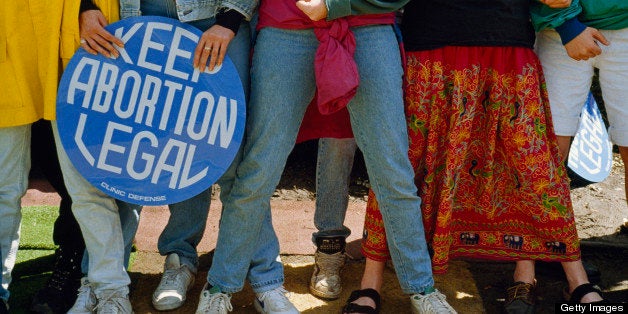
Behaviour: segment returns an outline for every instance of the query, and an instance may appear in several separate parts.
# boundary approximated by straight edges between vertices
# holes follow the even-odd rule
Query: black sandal
[[[350,313],[357,313],[374,314],[378,314],[380,310],[380,306],[381,298],[379,293],[375,289],[367,288],[369,289],[357,290],[353,291],[348,299],[346,304],[343,309],[342,314]],[[368,306],[360,305],[353,303],[351,303],[362,297],[367,297],[371,299],[375,302],[376,307],[375,308]]]
[[[586,283],[579,286],[574,289],[570,296],[568,300],[569,303],[581,303],[582,298],[587,294],[594,292],[598,294],[602,299],[601,301],[591,302],[594,303],[603,303],[608,302],[604,298],[603,294],[600,288],[596,285],[590,283]]]

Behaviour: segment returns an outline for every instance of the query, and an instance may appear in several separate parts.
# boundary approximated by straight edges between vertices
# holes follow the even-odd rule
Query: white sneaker
[[[441,294],[436,288],[435,291],[424,295],[422,294],[415,294],[410,297],[412,306],[412,311],[416,314],[456,314],[457,312],[447,303],[445,295]]]
[[[195,314],[226,314],[233,310],[232,306],[230,302],[231,296],[227,294],[223,293],[218,289],[213,288],[210,290],[206,289],[209,284],[206,283],[201,293],[197,309]]]
[[[282,287],[280,287],[275,289],[261,293],[256,293],[256,297],[254,301],[254,306],[256,310],[260,313],[269,314],[298,314],[299,312],[286,295],[288,292]]]
[[[168,255],[165,261],[164,270],[161,280],[152,297],[152,303],[156,310],[163,311],[173,310],[181,307],[186,299],[186,294],[194,282],[194,275],[190,269],[185,265],[181,265],[179,257],[176,253],[173,253]]]
[[[111,290],[105,290],[97,296],[98,300],[98,304],[96,308],[98,314],[133,314],[132,306],[127,293],[119,290]]]
[[[328,254],[316,251],[314,269],[311,278],[309,288],[310,292],[315,296],[327,299],[337,299],[342,291],[342,284],[340,274],[340,269],[344,266],[346,256],[343,251],[333,254]]]
[[[66,313],[70,314],[85,314],[94,313],[98,302],[96,296],[93,291],[92,286],[87,277],[83,277],[81,280],[81,285],[78,291],[78,295],[76,300],[74,304],[71,309]]]

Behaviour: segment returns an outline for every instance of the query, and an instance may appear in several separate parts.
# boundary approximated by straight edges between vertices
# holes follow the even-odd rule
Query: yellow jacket
[[[0,4],[0,127],[16,126],[31,123],[41,118],[55,120],[57,88],[62,69],[79,46],[79,26],[78,21],[80,0],[48,0],[44,1],[12,0]],[[109,21],[119,20],[119,4],[117,0],[95,0]]]
[[[44,111],[45,102],[54,102],[59,72],[58,52],[59,46],[58,42],[63,0],[34,1],[22,0],[3,1],[0,7],[0,127],[7,127],[27,124],[35,121],[43,117],[50,118],[49,113]]]

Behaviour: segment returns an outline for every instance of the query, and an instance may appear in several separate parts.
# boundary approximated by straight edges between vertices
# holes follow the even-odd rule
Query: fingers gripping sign
[[[215,68],[221,66],[224,60],[230,41],[235,37],[235,33],[229,29],[219,25],[214,25],[203,33],[195,50],[194,57],[194,67],[203,72],[208,68],[211,73]]]
[[[103,14],[100,10],[88,10],[81,13],[79,17],[80,37],[80,44],[87,52],[93,55],[101,54],[111,58],[117,58],[120,54],[114,46],[120,47],[120,48],[124,47],[124,43],[105,29],[108,23]]]

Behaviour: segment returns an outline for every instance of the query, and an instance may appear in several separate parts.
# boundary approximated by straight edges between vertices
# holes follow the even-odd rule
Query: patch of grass
[[[19,249],[23,251],[26,250],[39,250],[43,249],[52,250],[56,248],[52,240],[52,233],[55,221],[58,215],[58,207],[54,206],[31,206],[22,208],[22,224],[20,244]]]
[[[59,206],[31,206],[22,208],[22,220],[20,244],[18,250],[16,264],[12,272],[12,280],[9,290],[11,294],[9,304],[12,314],[30,313],[29,309],[34,295],[45,283],[51,274],[54,263],[54,254],[56,247],[52,239],[54,223],[58,216]],[[132,253],[130,257],[130,265],[132,265],[136,254]]]
[[[43,285],[49,276],[51,272],[54,261],[54,252],[55,246],[52,239],[52,232],[55,221],[58,215],[58,207],[54,206],[32,206],[22,208],[22,221],[20,245],[18,251],[16,264],[12,273],[13,280],[9,288],[11,295],[9,303],[11,309],[11,313],[28,313],[32,297]]]

